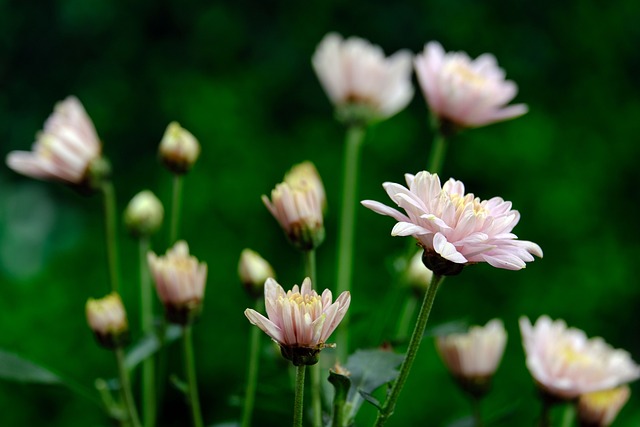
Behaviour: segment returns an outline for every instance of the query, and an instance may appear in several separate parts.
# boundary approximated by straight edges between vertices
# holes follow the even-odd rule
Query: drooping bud
[[[188,131],[180,126],[177,122],[170,122],[161,141],[159,149],[159,154],[162,161],[167,168],[175,174],[181,175],[187,173],[192,167],[198,159],[200,152],[200,145],[196,138]]]
[[[201,311],[205,288],[207,272],[207,265],[189,254],[189,249],[186,241],[178,241],[172,248],[168,250],[165,256],[158,257],[155,253],[149,252],[147,256],[150,270],[155,280],[157,293],[165,308],[165,314],[168,320],[174,323],[185,325],[192,323],[199,315]]]
[[[244,249],[241,254],[238,266],[238,274],[246,290],[253,298],[257,298],[263,295],[265,281],[270,277],[275,278],[275,274],[273,269],[270,264],[255,251],[248,249]]]
[[[122,345],[128,340],[128,324],[125,309],[118,293],[114,292],[100,299],[89,298],[86,304],[86,315],[88,324],[93,331],[99,343],[104,347],[109,349],[113,349]]]
[[[161,202],[150,190],[144,190],[135,195],[128,204],[124,214],[124,222],[129,232],[136,237],[147,237],[153,234],[159,229],[162,224],[164,215],[164,210]]]

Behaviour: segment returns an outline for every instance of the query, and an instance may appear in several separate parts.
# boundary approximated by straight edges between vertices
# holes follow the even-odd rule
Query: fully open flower
[[[183,324],[188,324],[200,313],[205,289],[207,270],[207,265],[189,254],[189,249],[187,243],[179,240],[164,256],[158,257],[154,252],[149,252],[147,256],[150,270],[154,278],[158,295],[164,305],[167,318],[174,323]]]
[[[520,219],[520,214],[511,208],[511,203],[497,197],[483,201],[476,197],[471,193],[465,194],[465,188],[462,182],[450,179],[442,187],[438,175],[423,171],[414,176],[409,174],[405,175],[408,188],[396,183],[384,183],[383,185],[390,198],[400,207],[405,210],[406,215],[377,201],[366,200],[362,202],[364,206],[380,214],[390,216],[399,221],[392,230],[391,234],[395,236],[414,236],[424,249],[423,260],[429,269],[440,275],[451,275],[459,273],[463,266],[469,263],[486,262],[497,268],[516,270],[524,268],[527,262],[533,261],[532,254],[542,258],[542,250],[537,244],[527,241],[517,240],[517,236],[511,232]]]
[[[548,316],[541,316],[533,327],[526,317],[520,318],[520,325],[526,357],[527,367],[540,388],[555,398],[569,400],[584,394],[613,388],[634,380],[640,377],[640,366],[636,365],[626,351],[614,349],[600,338],[588,339],[583,331],[573,328],[568,328],[563,320],[552,321]]]
[[[626,385],[612,389],[589,393],[580,396],[578,403],[578,416],[581,427],[607,427],[611,425],[622,408],[626,403],[630,396],[630,388]]]
[[[482,396],[488,391],[491,379],[502,357],[506,345],[507,335],[502,322],[498,319],[493,319],[484,326],[474,326],[466,333],[454,333],[436,337],[436,346],[443,361],[451,373],[464,389],[475,396]]]
[[[517,95],[517,87],[515,83],[505,79],[505,72],[498,65],[494,55],[484,54],[473,60],[464,52],[454,52],[446,53],[438,42],[431,42],[426,45],[423,53],[416,56],[415,67],[418,80],[428,104],[434,116],[445,122],[462,127],[476,127],[520,116],[527,112],[526,104],[506,105]]]
[[[349,306],[351,297],[349,292],[343,292],[332,304],[332,294],[330,290],[324,290],[320,296],[312,288],[311,280],[306,277],[301,286],[294,285],[292,290],[286,292],[274,279],[270,278],[265,283],[265,302],[268,318],[252,309],[246,309],[245,314],[251,323],[259,327],[280,345],[283,356],[292,361],[295,366],[316,364],[318,357],[318,353],[326,346],[326,341],[343,318]]]
[[[81,184],[85,179],[92,162],[100,157],[101,151],[101,145],[92,122],[79,100],[72,95],[55,105],[54,111],[45,122],[43,131],[38,134],[31,151],[14,151],[9,153],[6,160],[9,167],[17,172],[37,179],[62,181],[71,184]]]
[[[343,40],[341,36],[333,32],[326,35],[319,45],[312,59],[313,66],[326,93],[337,109],[339,118],[349,121],[354,120],[368,121],[383,119],[394,115],[406,106],[413,96],[413,87],[411,83],[411,53],[401,50],[387,59],[382,49],[360,38],[354,37]]]

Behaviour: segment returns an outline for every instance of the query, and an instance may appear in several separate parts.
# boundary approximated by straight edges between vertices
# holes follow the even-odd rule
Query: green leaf
[[[381,405],[379,401],[373,396],[372,395],[361,390],[359,392],[362,397],[368,402],[370,403],[378,409],[378,411],[381,411]]]
[[[178,339],[182,334],[182,327],[175,325],[168,325],[165,331],[165,335],[164,342],[161,344],[160,340],[158,338],[158,334],[154,333],[147,334],[128,351],[125,358],[125,366],[128,370],[132,370],[144,360],[157,352],[161,348],[162,344],[166,345]]]
[[[425,330],[424,336],[430,336],[432,337],[443,336],[455,333],[464,333],[468,332],[469,326],[468,321],[461,319],[435,325]]]
[[[347,418],[353,420],[365,399],[371,402],[378,402],[370,396],[377,388],[396,379],[400,371],[396,369],[402,362],[405,356],[388,351],[375,349],[371,350],[359,350],[349,357],[345,366],[346,370],[350,372],[351,386],[347,398],[351,411]]]
[[[14,381],[26,383],[53,384],[62,384],[65,382],[58,375],[15,354],[0,350],[0,378],[10,381]]]

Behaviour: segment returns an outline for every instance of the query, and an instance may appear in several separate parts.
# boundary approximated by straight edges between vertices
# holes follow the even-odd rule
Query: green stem
[[[408,335],[409,330],[413,316],[414,316],[418,301],[416,297],[412,293],[407,299],[406,297],[397,330],[396,339],[399,342],[404,342],[404,341]]]
[[[140,427],[140,423],[131,390],[131,386],[129,380],[128,373],[125,366],[124,359],[124,352],[122,347],[117,347],[114,351],[116,358],[118,368],[120,383],[120,389],[123,401],[127,410],[130,423],[134,427]]]
[[[484,426],[482,418],[481,409],[481,398],[473,397],[471,397],[471,403],[473,415],[474,423],[475,427],[482,427]]]
[[[311,395],[313,415],[312,421],[314,427],[322,427],[322,412],[321,389],[321,378],[320,364],[318,363],[310,367],[311,387]],[[313,286],[317,286],[316,281],[316,253],[314,249],[304,252],[305,258],[305,275],[310,278]]]
[[[539,423],[539,427],[550,427],[551,425],[550,412],[552,405],[548,399],[542,398],[541,414],[540,417]]]
[[[293,427],[302,427],[303,417],[303,407],[304,389],[305,371],[306,365],[301,365],[296,367],[296,380],[295,391],[294,410],[294,414]]]
[[[561,427],[570,427],[574,425],[574,422],[576,413],[576,409],[574,405],[570,403],[566,404],[561,424]]]
[[[142,331],[146,335],[153,333],[153,310],[152,289],[147,260],[147,256],[150,246],[149,237],[141,237],[139,242],[140,294],[140,317]],[[142,403],[143,421],[145,427],[151,427],[155,425],[156,410],[155,395],[155,359],[152,354],[142,362]]]
[[[357,125],[351,125],[348,129],[346,135],[343,176],[343,190],[339,230],[337,273],[337,288],[338,294],[350,290],[351,286],[355,224],[355,215],[358,169],[359,165],[360,151],[365,134],[365,128]],[[344,361],[348,353],[348,336],[349,312],[347,311],[339,327],[336,335],[338,359]]]
[[[111,291],[119,291],[119,276],[118,253],[116,234],[116,210],[115,191],[113,185],[110,181],[105,181],[101,187],[104,198],[105,232],[106,236],[107,256],[110,277]]]
[[[193,423],[194,427],[203,427],[203,422],[200,408],[200,404],[198,395],[197,382],[195,363],[193,348],[192,329],[191,325],[185,325],[183,333],[184,354],[185,362],[185,367],[188,385],[188,390],[189,404],[191,408]]]
[[[399,375],[392,387],[391,391],[381,409],[376,420],[375,426],[380,427],[384,425],[388,419],[393,413],[399,395],[406,381],[420,345],[434,300],[438,289],[444,277],[434,274],[432,278],[431,283],[425,295],[418,317],[417,321],[410,340],[406,355],[401,367]]]
[[[429,165],[428,170],[431,173],[435,173],[439,174],[443,163],[446,152],[447,144],[446,138],[444,136],[440,131],[437,131],[434,136],[431,153],[429,161]]]
[[[257,386],[260,348],[260,342],[261,330],[256,327],[251,327],[249,358],[247,381],[241,427],[249,427],[251,424],[251,420],[255,401],[255,397]],[[264,303],[262,298],[258,298],[256,302],[255,310],[259,312],[263,310]]]
[[[172,208],[171,215],[170,235],[169,246],[173,245],[177,241],[179,233],[179,227],[181,204],[182,194],[183,180],[182,175],[175,174],[173,180]]]

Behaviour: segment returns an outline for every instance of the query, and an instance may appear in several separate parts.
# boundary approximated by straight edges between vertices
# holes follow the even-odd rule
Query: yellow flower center
[[[470,86],[478,88],[484,86],[485,86],[487,79],[481,74],[471,69],[467,61],[463,60],[463,58],[456,58],[447,62],[444,67],[445,75],[453,75],[457,76]]]
[[[463,211],[466,207],[470,205],[475,216],[487,216],[488,212],[486,208],[481,204],[480,198],[472,198],[472,194],[468,194],[464,196],[457,194],[449,194],[449,197],[453,205],[456,206],[456,210],[459,212]]]
[[[573,347],[567,344],[562,347],[559,352],[558,356],[562,358],[566,365],[580,365],[584,366],[593,364],[594,360],[583,352],[576,351]]]

